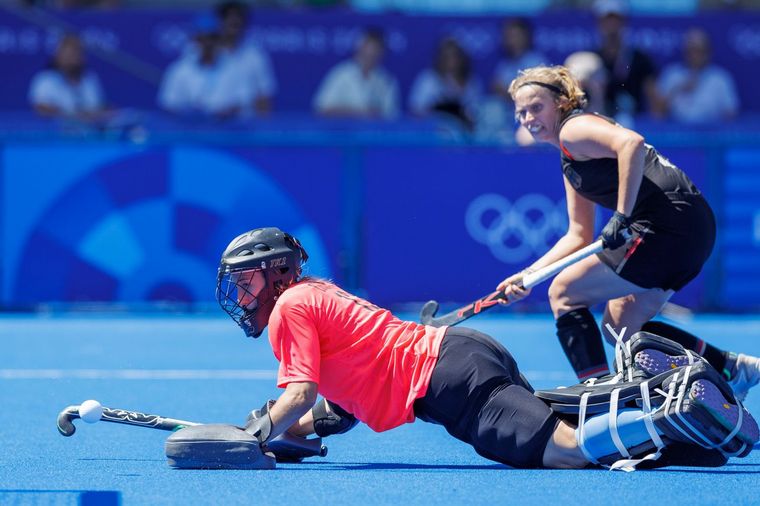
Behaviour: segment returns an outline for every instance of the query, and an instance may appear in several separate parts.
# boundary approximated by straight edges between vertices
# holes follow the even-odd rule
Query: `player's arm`
[[[309,410],[293,424],[288,428],[287,432],[292,435],[302,437],[306,437],[315,433],[314,428],[313,419],[313,415],[312,410]]]
[[[270,437],[274,437],[286,431],[299,421],[315,405],[317,398],[317,384],[312,382],[292,382],[287,385],[285,390],[269,410],[272,426]]]
[[[326,399],[322,399],[311,406],[301,403],[301,394],[306,385],[313,385],[315,389],[314,395],[316,396],[316,383],[292,383],[287,386],[298,385],[289,390],[297,396],[295,405],[288,392],[288,387],[277,401],[270,401],[260,410],[249,416],[247,430],[254,432],[263,441],[269,440],[286,431],[290,435],[304,438],[312,434],[322,437],[346,433],[360,423],[356,417],[337,404]],[[295,422],[288,426],[288,421],[293,417],[297,417]],[[305,405],[307,410],[301,417],[296,416],[304,409]]]
[[[561,134],[562,140],[567,150],[579,160],[606,158],[616,158],[618,167],[618,195],[615,212],[603,229],[601,235],[606,248],[615,249],[624,245],[631,236],[628,229],[631,224],[631,216],[643,178],[646,148],[643,137],[637,133],[618,125],[611,124],[600,118],[592,116],[584,116],[570,121]]]
[[[265,443],[284,433],[304,415],[316,402],[317,394],[317,384],[312,382],[291,382],[286,386],[285,390],[276,401],[268,401],[262,408],[251,413],[246,424],[245,430],[259,439],[260,443]]]
[[[595,204],[577,193],[568,180],[564,177],[569,225],[566,234],[558,240],[551,249],[526,269],[507,278],[498,285],[496,289],[505,291],[507,303],[522,299],[530,293],[530,289],[519,288],[518,283],[526,273],[537,270],[565,257],[592,242],[593,238],[594,216]]]
[[[591,243],[593,239],[595,210],[595,204],[578,193],[568,180],[564,178],[568,218],[568,227],[567,231],[548,252],[531,265],[531,270],[537,270],[558,260],[574,252]]]
[[[587,115],[571,119],[561,133],[561,140],[564,146],[576,160],[582,160],[608,158],[617,158],[619,182],[616,211],[627,217],[632,213],[644,173],[645,147],[644,139],[640,134],[616,124],[612,124],[600,118]]]
[[[532,264],[527,270],[534,271],[546,266],[578,250],[592,242],[593,238],[594,216],[595,204],[576,192],[568,180],[564,178],[569,223],[567,233],[558,240],[552,248]]]
[[[357,418],[337,404],[326,399],[321,399],[304,415],[288,429],[289,433],[296,436],[306,437],[312,434],[316,434],[321,437],[338,434],[342,434],[349,431],[360,422]]]

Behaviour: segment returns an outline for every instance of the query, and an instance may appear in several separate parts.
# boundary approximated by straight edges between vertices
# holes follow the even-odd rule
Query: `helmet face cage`
[[[258,337],[267,325],[269,317],[282,290],[297,280],[300,274],[302,264],[308,259],[308,255],[297,239],[290,235],[274,227],[254,230],[238,237],[232,242],[223,255],[218,274],[216,293],[217,300],[222,308],[244,331],[248,337]],[[263,289],[261,285],[262,278],[257,278],[257,283],[253,283],[255,274],[260,272],[263,277]]]
[[[261,270],[251,269],[232,271],[228,266],[225,270],[220,269],[217,282],[216,296],[218,302],[224,311],[251,337],[253,332],[250,323],[250,318],[255,312],[258,307],[258,298],[261,294],[260,292],[253,294],[250,289],[254,275]]]

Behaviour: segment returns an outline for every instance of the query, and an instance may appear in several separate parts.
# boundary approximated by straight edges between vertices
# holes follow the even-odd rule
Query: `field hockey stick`
[[[185,427],[201,425],[200,423],[181,420],[156,415],[118,409],[103,407],[100,421],[130,425],[167,431],[176,431]],[[279,460],[295,462],[307,457],[317,456],[326,457],[328,449],[321,442],[321,438],[313,438],[309,439],[292,436],[286,432],[266,443],[267,449],[275,453]],[[80,405],[73,405],[66,408],[58,415],[57,426],[60,433],[64,436],[72,436],[76,430],[72,420],[80,418],[79,411]]]
[[[124,424],[169,431],[175,431],[185,427],[200,425],[200,423],[174,419],[152,414],[148,414],[120,409],[115,409],[104,407],[99,421]],[[58,415],[57,422],[58,429],[61,434],[68,437],[74,434],[76,430],[72,420],[80,418],[79,411],[80,406],[73,405],[66,408]]]
[[[692,310],[686,307],[670,302],[666,302],[661,309],[659,313],[662,316],[681,324],[690,323],[694,318],[694,314]]]
[[[423,307],[420,314],[420,321],[424,324],[436,327],[456,325],[485,310],[498,304],[500,300],[507,300],[504,290],[497,290],[471,303],[439,317],[434,317],[439,307],[439,303],[434,300],[428,301]],[[521,289],[531,288],[552,277],[567,267],[591,255],[601,252],[604,247],[601,239],[567,256],[531,273],[525,275],[517,284]]]

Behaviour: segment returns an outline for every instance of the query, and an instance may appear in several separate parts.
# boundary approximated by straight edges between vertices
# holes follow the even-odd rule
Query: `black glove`
[[[323,445],[321,437],[308,438],[292,435],[286,432],[270,440],[264,445],[264,449],[273,453],[277,462],[288,462],[293,463],[300,462],[305,458],[317,456],[324,457],[327,455],[327,447]]]
[[[263,450],[271,452],[275,455],[277,462],[301,462],[304,458],[316,456],[324,457],[327,453],[327,447],[323,445],[321,437],[313,438],[306,438],[292,435],[287,432],[270,439],[271,427],[271,419],[268,411],[276,401],[270,400],[259,409],[252,411],[247,418],[245,426],[245,431],[258,438]]]
[[[630,237],[630,233],[628,229],[631,223],[629,218],[623,214],[616,211],[602,230],[601,235],[605,248],[610,249],[616,249],[625,244]]]
[[[247,418],[244,430],[253,436],[257,438],[262,445],[266,443],[270,439],[270,435],[272,430],[272,425],[271,418],[269,414],[269,408],[276,402],[273,400],[268,400],[260,409],[252,411]]]

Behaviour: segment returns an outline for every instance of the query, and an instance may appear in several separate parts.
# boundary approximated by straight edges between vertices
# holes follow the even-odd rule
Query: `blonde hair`
[[[538,66],[521,70],[516,78],[510,83],[509,93],[513,100],[519,88],[532,84],[539,86],[543,85],[555,95],[555,100],[562,116],[575,109],[581,109],[585,107],[587,102],[586,96],[578,81],[566,67],[559,65],[554,66]]]

